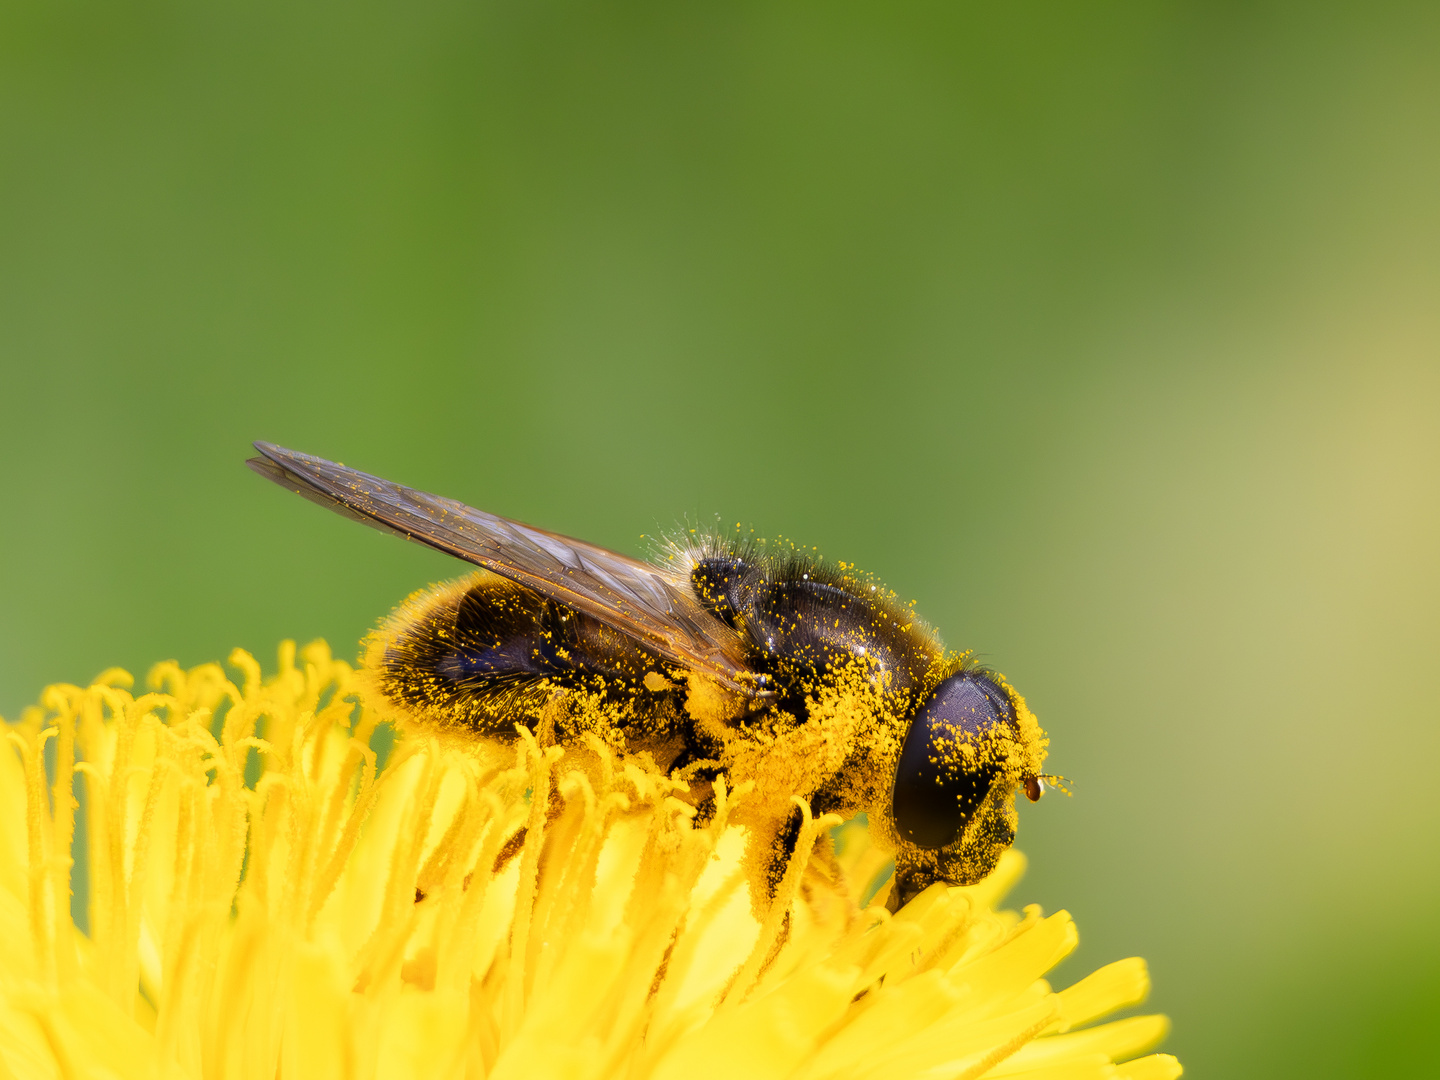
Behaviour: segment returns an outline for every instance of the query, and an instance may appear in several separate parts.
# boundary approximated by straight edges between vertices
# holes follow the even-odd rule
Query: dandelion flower
[[[233,653],[234,682],[219,665],[155,667],[142,694],[123,671],[109,670],[90,687],[54,686],[11,727],[0,771],[0,1077],[242,1078],[702,1078],[1176,1078],[1181,1068],[1169,1055],[1141,1056],[1165,1035],[1163,1016],[1091,1022],[1142,1000],[1149,985],[1143,960],[1121,960],[1056,993],[1042,977],[1078,940],[1069,915],[996,910],[995,904],[1024,868],[1012,851],[988,879],[969,887],[932,886],[893,915],[868,896],[886,864],[861,825],[803,814],[801,837],[767,914],[755,918],[741,864],[745,830],[730,819],[745,793],[720,790],[716,815],[701,825],[668,776],[599,744],[568,753],[526,735],[510,747],[449,743],[418,729],[402,733],[381,769],[371,744],[378,716],[356,700],[356,673],[321,644],[281,646],[279,672],[267,681],[248,653]],[[71,850],[82,845],[88,862],[88,934],[71,922]]]

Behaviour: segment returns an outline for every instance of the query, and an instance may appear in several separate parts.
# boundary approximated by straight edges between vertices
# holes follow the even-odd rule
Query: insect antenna
[[[1073,793],[1070,787],[1074,782],[1067,778],[1053,774],[1040,774],[1037,778],[1045,788],[1051,788],[1064,794],[1068,797],[1072,797]]]

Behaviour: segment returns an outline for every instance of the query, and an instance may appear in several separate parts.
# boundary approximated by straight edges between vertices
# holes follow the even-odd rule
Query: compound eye
[[[1009,735],[1010,707],[1004,691],[982,676],[964,672],[943,681],[923,704],[911,722],[897,765],[892,806],[895,825],[901,836],[922,849],[934,850],[948,846],[958,838],[990,790],[1002,766],[996,751],[996,740]]]

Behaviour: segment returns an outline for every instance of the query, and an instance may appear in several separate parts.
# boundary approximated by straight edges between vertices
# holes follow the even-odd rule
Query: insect
[[[371,526],[445,552],[480,568],[465,578],[414,595],[402,604],[373,638],[365,662],[380,695],[406,718],[441,728],[513,740],[517,721],[534,730],[547,715],[559,742],[576,747],[589,732],[630,753],[648,752],[659,766],[689,784],[690,797],[703,812],[717,778],[754,785],[737,816],[756,838],[751,881],[774,888],[799,828],[798,795],[817,813],[868,814],[873,837],[896,853],[896,877],[889,903],[896,906],[934,881],[970,885],[989,873],[1016,835],[1016,792],[1037,801],[1050,777],[1041,772],[1049,741],[1018,693],[1000,675],[942,647],[936,633],[876,582],[844,564],[831,565],[799,549],[774,548],[736,536],[686,533],[647,563],[269,443],[257,442],[252,469],[304,497]]]

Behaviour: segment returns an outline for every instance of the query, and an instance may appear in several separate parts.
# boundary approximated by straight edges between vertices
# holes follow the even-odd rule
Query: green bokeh
[[[625,551],[685,516],[743,521],[877,571],[959,645],[978,648],[1024,692],[1054,737],[1052,765],[1075,780],[1077,796],[1023,808],[1021,840],[1033,867],[1017,898],[1074,911],[1084,940],[1066,978],[1123,955],[1147,956],[1177,1052],[1196,1076],[1440,1076],[1430,1032],[1440,1005],[1440,803],[1430,789],[1440,734],[1435,675],[1440,626],[1440,9],[1432,5],[967,5],[199,2],[12,3],[0,7],[0,389],[7,460],[0,479],[0,713],[11,717],[46,684],[174,657],[187,664],[323,635],[343,651],[409,590],[456,572],[454,564],[291,499],[240,467],[252,438],[273,440]]]

